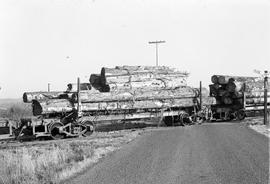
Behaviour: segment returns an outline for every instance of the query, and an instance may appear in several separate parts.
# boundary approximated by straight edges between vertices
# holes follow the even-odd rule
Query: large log
[[[264,90],[252,90],[254,91],[247,92],[246,95],[247,98],[256,98],[260,97],[263,98],[264,96]],[[270,91],[267,92],[267,97],[270,97]]]
[[[264,98],[246,98],[246,104],[264,104]],[[270,103],[270,97],[268,97],[267,100],[268,103]]]
[[[213,105],[217,104],[216,98],[212,97],[203,96],[202,99],[202,105],[205,106]],[[197,99],[199,103],[199,98],[197,98]]]
[[[245,92],[246,99],[247,98],[264,98],[264,90],[251,90],[253,91]],[[237,91],[233,93],[233,98],[243,98],[243,93],[241,92],[237,92]],[[270,97],[270,91],[267,92],[267,97]]]
[[[91,73],[90,78],[89,80],[91,85],[97,90],[102,91],[104,87],[106,84],[103,84],[101,81],[101,75],[99,74],[92,74]],[[108,91],[107,89],[104,91]]]
[[[263,85],[263,81],[261,80],[256,81],[258,82],[249,82],[251,81],[243,82],[236,81],[234,82],[230,82],[226,85],[226,89],[230,92],[235,92],[233,91],[239,92],[252,93],[252,91],[256,91],[263,90],[264,86]]]
[[[212,83],[214,84],[218,84],[218,75],[213,75],[211,78]]]
[[[210,88],[210,96],[212,96],[216,97],[217,103],[225,105],[242,104],[243,104],[243,100],[242,99],[244,94],[245,94],[247,99],[246,103],[248,104],[259,103],[258,100],[251,100],[247,98],[254,97],[263,97],[263,82],[260,78],[256,77],[249,77],[235,76],[219,75],[215,75],[211,77],[213,84],[209,86]]]
[[[83,112],[91,111],[104,110],[108,111],[119,110],[125,110],[138,109],[142,110],[144,109],[161,108],[184,107],[191,107],[197,104],[197,103],[196,99],[192,98],[184,98],[180,99],[176,99],[158,100],[133,101],[110,102],[85,103],[82,103],[81,108]],[[33,115],[38,116],[36,115],[54,114],[68,112],[70,112],[78,107],[76,103],[71,103],[69,100],[65,99],[51,99],[46,101],[41,101],[33,100],[32,104],[33,108]]]
[[[107,68],[103,67],[100,75],[94,74],[90,75],[90,82],[93,87],[102,92],[106,92],[120,90],[129,90],[132,88],[143,88],[148,87],[149,89],[158,88],[174,88],[187,85],[186,80],[188,76],[188,73],[178,71],[172,68],[159,66],[158,67],[152,66],[121,66],[123,67]]]
[[[70,82],[67,86],[67,90],[65,91],[55,91],[49,92],[45,91],[31,92],[27,92],[23,93],[23,102],[27,103],[31,103],[34,100],[39,100],[56,99],[68,99],[72,97],[72,93],[73,94],[77,92],[77,84],[71,83]],[[90,83],[81,83],[80,85],[80,89],[84,91],[90,91],[88,90],[94,91],[97,91],[93,89],[91,90],[91,86]]]
[[[107,84],[109,87],[110,91],[114,91],[129,90],[139,88],[148,90],[155,89],[174,89],[179,87],[186,86],[186,81],[181,79],[180,80],[176,79],[151,79],[153,80],[145,81],[132,82],[124,83],[115,83]]]
[[[111,68],[103,67],[101,71],[101,75],[104,76],[110,76],[129,75],[140,74],[144,73],[161,74],[166,74],[175,73],[188,75],[188,73],[186,72],[181,72],[174,68],[169,67],[165,66],[116,66],[115,68]]]
[[[139,82],[149,81],[150,80],[156,79],[163,80],[161,79],[172,80],[181,80],[186,83],[186,80],[187,76],[181,73],[172,73],[164,74],[146,73],[138,73],[140,74],[135,74],[129,75],[131,74],[126,75],[122,75],[106,76],[101,79],[103,79],[102,83],[104,84],[119,83]]]
[[[260,110],[258,111],[263,110],[264,110],[264,106],[262,105],[260,106],[249,106],[245,108],[245,111],[249,111]],[[270,105],[268,103],[267,109],[269,110],[270,109]]]
[[[116,91],[112,92],[105,92],[103,93],[90,91],[82,92],[80,94],[81,99],[82,103],[106,102],[123,101],[129,101],[156,100],[169,99],[190,98],[194,98],[199,96],[199,89],[194,88],[190,87],[183,87],[181,88],[169,90],[154,90],[136,89],[132,89],[128,91],[120,92]],[[208,96],[209,91],[205,88],[202,88],[202,96],[204,97]],[[75,93],[72,97],[72,101],[75,102],[77,101],[77,96]]]
[[[243,83],[245,82],[252,83],[256,82],[260,79],[258,77],[238,76],[221,75],[213,75],[211,78],[212,83],[217,84],[217,83],[223,85],[223,84],[227,84],[229,81],[233,82],[235,81]]]
[[[56,114],[66,112],[71,112],[74,108],[74,104],[67,99],[48,99],[46,100],[41,101],[37,100],[33,100],[32,103],[32,111],[34,116],[42,115],[47,114]]]
[[[218,90],[218,96],[223,97],[230,97],[231,93],[230,95],[230,92],[221,88],[219,89]]]
[[[222,99],[221,97],[223,103],[227,105],[229,105],[233,104],[233,99],[231,97],[223,96],[222,95]]]
[[[48,92],[41,91],[39,92],[25,92],[23,95],[23,102],[27,103],[31,103],[34,100],[41,100],[52,99],[67,98],[71,97],[71,94],[60,91]]]
[[[129,101],[113,102],[109,102],[89,103],[83,103],[82,106],[82,110],[85,111],[90,111],[105,110],[109,111],[118,110],[144,109],[161,108],[181,107],[190,107],[196,104],[196,100],[195,102],[193,98],[187,98],[183,99],[179,99],[163,100],[155,100],[135,101]]]
[[[217,96],[218,95],[218,91],[220,86],[219,84],[212,84],[210,85],[209,86],[210,92],[210,96]]]
[[[244,91],[244,85],[242,83],[238,82],[235,82],[231,81],[229,82],[228,82],[226,86],[226,90],[229,92],[235,92],[236,91],[237,92]]]

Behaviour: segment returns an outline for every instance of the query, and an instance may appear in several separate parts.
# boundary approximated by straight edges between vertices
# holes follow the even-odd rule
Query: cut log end
[[[32,112],[34,116],[37,116],[42,114],[42,107],[39,101],[35,100],[33,100],[32,103]]]

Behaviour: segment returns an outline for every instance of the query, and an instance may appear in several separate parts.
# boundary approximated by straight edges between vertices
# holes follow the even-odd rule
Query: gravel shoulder
[[[269,126],[263,125],[249,125],[249,127],[255,131],[268,137],[269,139],[270,137],[270,130]]]
[[[248,118],[243,121],[243,123],[244,123],[248,125],[248,127],[257,132],[260,134],[264,135],[269,138],[270,138],[270,126],[267,126],[263,124],[263,117],[251,117],[253,118]]]

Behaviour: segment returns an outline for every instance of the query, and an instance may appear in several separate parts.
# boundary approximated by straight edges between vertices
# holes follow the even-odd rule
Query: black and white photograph
[[[0,184],[270,184],[270,78],[270,0],[0,0]]]

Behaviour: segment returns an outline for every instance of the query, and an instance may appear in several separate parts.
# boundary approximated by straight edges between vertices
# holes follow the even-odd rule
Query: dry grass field
[[[123,131],[105,132],[94,133],[94,135],[88,138],[83,138],[69,139],[54,141],[37,141],[26,143],[8,143],[0,145],[0,183],[9,184],[21,184],[52,183],[57,183],[72,176],[73,175],[92,165],[109,153],[118,149],[125,144],[131,141],[143,132],[143,130],[121,130]]]
[[[13,120],[18,120],[23,117],[27,117],[32,116],[31,105],[32,104],[29,104],[23,103],[21,99],[0,99],[0,117],[5,118],[7,118]]]
[[[131,141],[144,131],[141,129],[134,130],[129,128],[143,128],[152,125],[147,125],[139,123],[113,123],[106,125],[97,127],[97,131],[103,131],[94,133],[91,137],[59,140],[55,141],[39,141],[16,143],[8,143],[4,141],[0,143],[0,184],[21,184],[52,183],[57,183],[70,177],[95,163],[109,153],[117,149]],[[0,117],[18,121],[23,117],[28,117],[32,115],[31,109],[31,105],[21,102],[21,100],[11,99],[0,99]],[[123,130],[128,128],[130,130]]]

